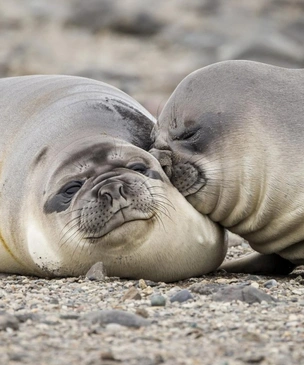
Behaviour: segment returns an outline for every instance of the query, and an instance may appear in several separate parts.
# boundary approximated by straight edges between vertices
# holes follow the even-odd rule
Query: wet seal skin
[[[237,261],[226,263],[221,267],[228,271],[236,272],[288,274],[295,266],[304,264],[304,185],[303,181],[304,129],[304,70],[287,69],[249,61],[226,61],[217,63],[196,71],[188,76],[179,84],[166,104],[152,133],[155,142],[151,151],[158,159],[172,182],[193,206],[200,212],[229,230],[245,238],[256,252]]]
[[[139,104],[129,96],[114,87],[100,82],[83,78],[64,76],[31,76],[4,79],[0,80],[0,153],[1,159],[0,194],[0,272],[15,273],[50,277],[82,275],[96,262],[102,261],[108,275],[129,278],[143,278],[159,281],[173,281],[203,274],[216,269],[223,261],[226,251],[224,233],[221,227],[196,211],[170,182],[157,160],[145,150],[151,146],[150,134],[155,123],[153,117]]]

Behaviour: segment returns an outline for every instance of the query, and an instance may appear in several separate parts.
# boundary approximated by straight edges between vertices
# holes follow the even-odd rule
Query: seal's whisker
[[[164,208],[157,202],[154,203],[156,203],[153,207],[168,218],[172,221],[172,219],[169,214],[160,209],[160,207]]]
[[[75,248],[72,253],[71,255],[72,259],[76,253],[79,249],[79,248],[81,245],[82,243],[82,247],[79,252],[78,257],[81,254],[85,245],[85,242],[83,240],[84,235],[83,233],[82,237],[80,237],[76,245],[75,244]]]
[[[157,211],[157,210],[153,212],[152,208],[151,211],[152,212],[154,213],[154,216],[157,222],[162,226],[164,231],[167,232],[164,224],[161,218],[161,217]],[[169,219],[171,219],[170,216]]]
[[[67,215],[81,211],[83,211],[83,208],[79,208],[66,212],[61,213],[64,215]]]
[[[75,222],[74,221],[79,220],[80,216],[81,217],[80,215],[78,216],[73,218],[68,222],[67,222],[61,230],[60,233],[60,237],[61,235],[62,233],[63,235],[63,231],[71,224]]]
[[[159,195],[155,195],[154,197],[153,195],[153,201],[154,201],[160,204],[165,208],[166,208],[167,212],[168,210],[169,212],[168,207],[174,210],[175,211],[176,211],[175,207],[169,202],[163,201],[163,198],[158,196]]]
[[[168,198],[163,195],[156,192],[150,192],[150,193],[153,198],[158,197],[163,199],[164,200],[163,203],[167,204],[169,206],[173,209],[175,209],[174,205],[171,202]]]
[[[69,237],[64,241],[62,241],[71,231],[75,229],[75,227],[79,227],[79,221],[77,219],[80,217],[77,217],[67,223],[65,227],[67,228],[73,221],[77,220],[77,222],[67,229],[67,231],[63,233],[62,237],[60,238],[59,243],[61,246],[61,247],[65,245],[69,239],[71,239],[75,234],[75,233],[77,234],[79,230],[77,230]]]
[[[157,206],[158,210],[164,214],[164,215],[169,216],[170,216],[170,213],[166,207],[162,205],[160,201],[155,200],[154,202],[158,205]]]

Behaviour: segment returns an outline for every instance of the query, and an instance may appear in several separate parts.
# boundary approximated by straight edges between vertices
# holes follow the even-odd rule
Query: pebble
[[[124,301],[127,300],[140,300],[142,298],[140,292],[133,286],[125,293],[122,300]]]
[[[142,294],[145,296],[147,296],[151,295],[154,291],[150,286],[147,286],[146,288],[142,290]]]
[[[148,311],[144,308],[137,308],[135,314],[136,314],[144,318],[148,318],[149,316],[149,315]]]
[[[176,302],[176,301],[180,303],[187,301],[191,299],[193,299],[193,297],[189,290],[185,289],[182,290],[178,292],[170,298],[171,303]]]
[[[14,316],[8,313],[2,313],[4,312],[0,313],[0,331],[6,330],[6,329],[10,328],[14,330],[18,330],[19,328],[19,320]]]
[[[269,280],[264,283],[264,287],[268,288],[269,289],[275,287],[279,286],[278,285],[278,282],[274,279],[270,279],[272,280]]]
[[[152,306],[165,306],[166,304],[166,298],[164,296],[160,295],[152,295],[150,299],[151,305]]]
[[[142,317],[129,312],[118,310],[99,310],[101,311],[96,311],[88,313],[83,316],[83,320],[85,320],[93,324],[97,323],[100,325],[112,323],[118,324],[122,326],[131,327],[137,327],[146,326],[150,325],[150,322]]]
[[[148,287],[145,281],[146,280],[140,279],[138,283],[139,288],[143,290],[147,288]]]
[[[97,262],[90,268],[86,275],[86,278],[93,281],[104,281],[106,277],[106,271],[102,262]]]
[[[248,275],[246,278],[246,280],[251,281],[257,281],[261,280],[261,277],[254,275]]]
[[[245,302],[249,304],[256,303],[260,303],[264,300],[266,303],[275,301],[275,299],[269,295],[251,285],[247,286],[242,285],[234,286],[228,286],[219,290],[218,292],[212,295],[212,299],[216,301],[225,301],[223,302],[237,300]]]

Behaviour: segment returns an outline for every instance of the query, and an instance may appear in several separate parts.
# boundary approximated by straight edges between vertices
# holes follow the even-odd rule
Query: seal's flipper
[[[290,273],[296,266],[289,261],[276,254],[264,255],[255,252],[239,259],[224,263],[219,268],[231,273],[239,273],[262,274],[270,274],[285,275]]]

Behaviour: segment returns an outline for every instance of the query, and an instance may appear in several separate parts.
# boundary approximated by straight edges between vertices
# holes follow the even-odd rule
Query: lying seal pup
[[[286,274],[296,266],[304,264],[304,167],[303,163],[304,147],[304,70],[286,69],[249,61],[228,61],[215,64],[193,72],[180,83],[164,107],[155,130],[154,154],[158,157],[172,182],[196,209],[228,229],[246,239],[254,250],[258,252],[237,261],[225,264],[221,267],[232,272],[253,272]]]
[[[145,151],[151,144],[150,135],[154,122],[153,117],[132,98],[115,88],[100,82],[83,78],[58,76],[33,76],[4,79],[0,80],[0,167],[0,272],[26,274],[42,276],[67,276],[84,274],[96,261],[102,261],[108,275],[130,278],[145,278],[158,281],[174,281],[210,272],[220,265],[225,255],[223,229],[197,212],[171,184],[155,158]]]

